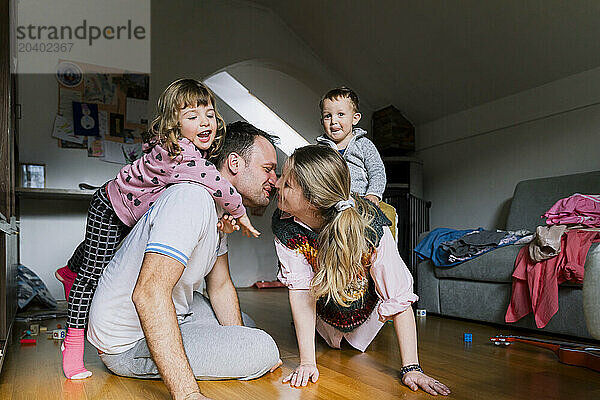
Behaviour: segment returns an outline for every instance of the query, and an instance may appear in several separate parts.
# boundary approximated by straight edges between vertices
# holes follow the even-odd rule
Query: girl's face
[[[275,185],[278,190],[278,207],[279,209],[292,215],[306,223],[303,217],[308,214],[313,215],[315,208],[305,197],[299,185],[289,171],[290,168],[288,162],[284,166],[281,177]]]
[[[199,149],[205,151],[210,148],[215,138],[217,129],[217,122],[216,113],[212,104],[208,103],[207,105],[200,105],[196,107],[191,107],[181,108],[179,114],[179,122],[181,129],[182,136],[188,139]]]

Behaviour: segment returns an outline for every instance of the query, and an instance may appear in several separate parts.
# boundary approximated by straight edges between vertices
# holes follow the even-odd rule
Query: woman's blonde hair
[[[308,202],[315,207],[324,224],[318,235],[317,266],[311,285],[311,289],[316,298],[327,296],[327,301],[332,300],[343,306],[354,299],[345,291],[349,287],[367,274],[362,259],[373,251],[374,245],[367,236],[367,229],[371,229],[370,224],[373,217],[369,212],[369,207],[364,199],[354,196],[356,206],[338,212],[335,206],[340,201],[348,200],[350,196],[350,174],[347,164],[338,152],[328,147],[317,145],[309,145],[296,150],[288,159],[288,170],[299,186]]]
[[[188,107],[195,107],[212,105],[215,110],[215,115],[217,119],[217,132],[213,143],[210,148],[207,157],[211,157],[218,152],[225,134],[226,125],[221,115],[217,112],[214,94],[202,83],[194,79],[178,79],[170,84],[163,92],[159,98],[155,117],[150,125],[149,131],[144,137],[144,141],[151,145],[160,144],[168,153],[171,157],[175,157],[179,155],[181,150],[178,141],[182,138],[181,129],[179,118],[181,110]]]

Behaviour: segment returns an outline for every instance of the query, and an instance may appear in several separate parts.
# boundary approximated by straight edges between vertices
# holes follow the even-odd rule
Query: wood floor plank
[[[450,399],[536,400],[541,399],[555,400],[564,399],[587,400],[600,399],[600,373],[559,363],[551,351],[519,343],[508,346],[495,346],[489,342],[489,337],[498,334],[523,334],[520,330],[500,329],[488,325],[432,316],[417,319],[420,361],[426,372],[450,386],[453,392]],[[239,290],[241,308],[256,321],[257,325],[271,334],[279,346],[283,366],[275,372],[251,381],[200,381],[199,385],[204,394],[214,399],[288,399],[292,400],[403,399],[432,399],[423,391],[413,392],[399,382],[400,357],[392,324],[387,323],[365,353],[354,350],[346,344],[339,350],[329,348],[322,339],[317,338],[316,347],[320,376],[319,381],[299,390],[281,382],[283,378],[298,365],[299,359],[294,329],[285,288],[260,290]],[[0,400],[15,400],[41,399],[92,400],[168,399],[169,395],[162,381],[117,377],[105,368],[92,346],[86,345],[85,364],[95,375],[82,381],[69,381],[64,378],[61,368],[60,343],[40,334],[36,346],[20,346],[16,337],[11,344],[0,377]],[[48,320],[42,323],[52,329],[65,320]],[[473,343],[465,344],[462,338],[465,332],[473,334]],[[15,327],[17,333],[27,326],[21,323]]]

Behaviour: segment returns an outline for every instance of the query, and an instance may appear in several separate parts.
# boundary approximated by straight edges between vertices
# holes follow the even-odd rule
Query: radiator
[[[395,207],[398,215],[398,229],[397,233],[399,253],[407,265],[414,278],[416,275],[416,267],[418,263],[418,258],[413,249],[417,244],[419,236],[421,233],[429,230],[429,211],[432,203],[405,192],[384,194],[383,201]]]

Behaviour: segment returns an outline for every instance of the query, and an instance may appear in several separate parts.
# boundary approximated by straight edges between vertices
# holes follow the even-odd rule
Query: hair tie
[[[340,212],[344,210],[355,206],[355,200],[351,197],[346,200],[338,201],[335,205],[335,207],[336,211]]]

